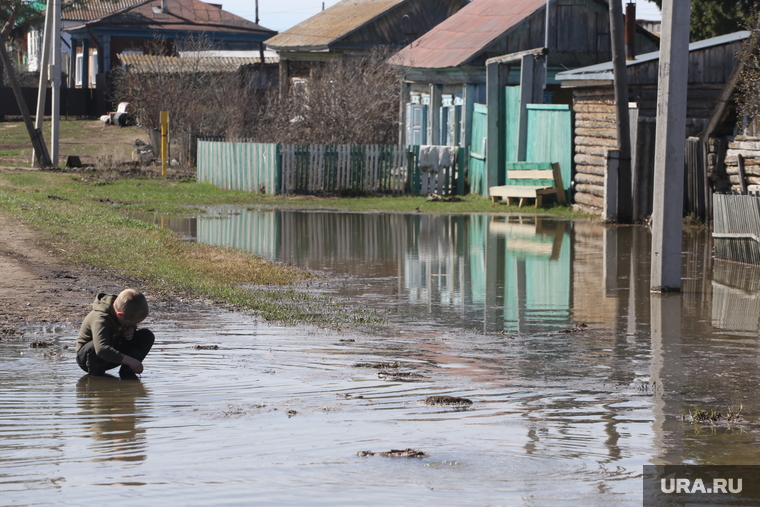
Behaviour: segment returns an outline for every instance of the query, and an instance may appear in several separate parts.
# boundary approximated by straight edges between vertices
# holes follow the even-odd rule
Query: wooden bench
[[[505,198],[509,204],[517,204],[522,207],[530,199],[535,199],[535,206],[540,208],[544,195],[556,194],[559,204],[566,204],[566,198],[560,170],[559,163],[539,162],[508,162],[507,167],[507,185],[490,187],[489,194],[494,202]]]

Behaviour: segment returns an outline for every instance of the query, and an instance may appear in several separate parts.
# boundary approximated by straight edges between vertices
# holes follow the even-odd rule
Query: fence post
[[[609,221],[616,221],[618,217],[617,207],[618,187],[619,150],[607,150],[606,163],[604,182],[604,202],[603,219]]]

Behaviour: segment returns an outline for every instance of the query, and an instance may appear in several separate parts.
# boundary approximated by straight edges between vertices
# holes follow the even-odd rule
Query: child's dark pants
[[[94,375],[104,375],[107,370],[120,366],[118,363],[113,363],[102,359],[95,353],[93,341],[90,341],[77,351],[77,362],[84,371]],[[122,346],[117,348],[121,353],[134,358],[140,361],[144,360],[153,345],[155,338],[153,333],[147,329],[138,329],[134,334],[132,340],[124,341]]]

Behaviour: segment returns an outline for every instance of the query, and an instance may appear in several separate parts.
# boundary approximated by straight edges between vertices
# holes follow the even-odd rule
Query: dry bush
[[[168,111],[172,131],[191,132],[199,137],[251,138],[259,142],[285,143],[356,144],[392,144],[397,142],[399,73],[385,63],[390,53],[375,51],[363,56],[346,58],[314,70],[305,89],[281,96],[278,89],[259,90],[252,85],[259,80],[255,72],[217,73],[205,71],[199,58],[177,58],[169,72],[158,60],[154,67],[122,71],[116,80],[118,100],[130,102],[139,123],[149,129],[160,129],[160,111]],[[185,40],[185,48],[200,52],[211,47],[206,39]],[[150,51],[154,54],[173,54],[164,41],[158,40]]]
[[[125,153],[123,148],[118,146],[109,145],[101,148],[92,158],[92,164],[97,170],[111,171],[116,170],[125,163],[131,162],[129,156]]]
[[[395,144],[398,139],[398,105],[400,86],[400,73],[385,62],[391,53],[383,50],[376,50],[364,55],[348,57],[328,63],[314,70],[303,88],[292,89],[284,98],[274,91],[254,99],[258,101],[252,109],[253,115],[252,121],[246,123],[247,135],[263,142],[331,144]]]

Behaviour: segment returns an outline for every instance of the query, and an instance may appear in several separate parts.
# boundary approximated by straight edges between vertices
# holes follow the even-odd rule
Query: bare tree
[[[255,110],[256,119],[248,125],[252,137],[270,142],[331,144],[393,144],[397,142],[398,120],[398,104],[400,73],[386,63],[389,53],[384,50],[376,50],[367,54],[349,57],[331,62],[313,70],[309,79],[292,87],[288,95],[281,98],[270,92],[265,103],[258,104]]]
[[[9,37],[16,36],[22,33],[29,27],[40,21],[40,15],[25,2],[21,0],[0,0],[0,22],[2,26],[0,30],[0,58],[8,80],[13,90],[19,108],[36,154],[39,167],[50,167],[52,164],[40,129],[35,129],[26,103],[22,95],[14,67],[6,49],[5,44]]]
[[[745,132],[752,131],[756,136],[760,130],[760,16],[758,16],[755,26],[751,31],[751,35],[744,45],[738,56],[738,64],[743,65],[741,76],[737,86],[739,94],[738,103],[739,120],[743,123],[745,117],[749,125],[743,125]]]
[[[120,100],[129,101],[140,123],[150,129],[159,128],[159,111],[168,110],[172,130],[196,133],[201,136],[249,137],[259,142],[341,144],[394,144],[397,140],[399,73],[386,63],[388,52],[380,51],[336,61],[314,70],[310,78],[284,96],[280,95],[277,86],[262,91],[253,85],[261,82],[259,66],[225,71],[214,67],[209,58],[169,58],[165,56],[177,52],[167,48],[160,40],[151,52],[156,55],[154,59],[143,58],[141,67],[128,68],[116,82]],[[210,47],[207,40],[185,41],[185,46],[192,46],[195,55]]]

